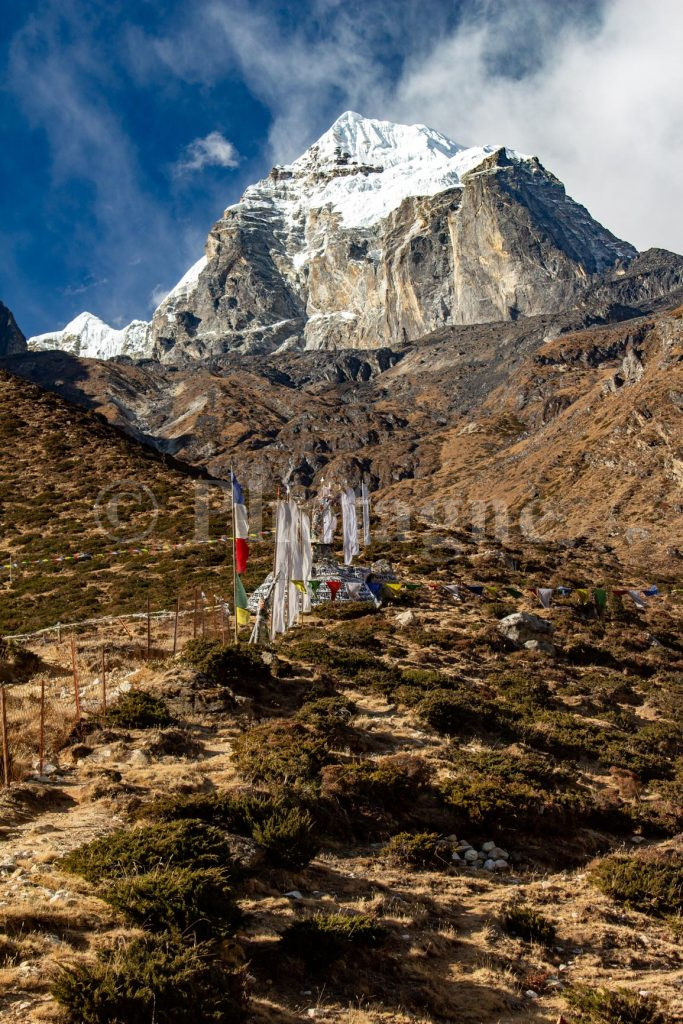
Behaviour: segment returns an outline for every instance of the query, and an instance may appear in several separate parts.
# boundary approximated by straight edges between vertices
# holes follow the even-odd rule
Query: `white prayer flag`
[[[249,532],[248,523],[248,515],[246,505],[236,503],[234,506],[235,539],[248,539]]]
[[[289,504],[290,510],[290,565],[288,577],[289,582],[288,623],[289,628],[296,623],[300,608],[300,599],[301,595],[299,590],[292,581],[302,579],[303,570],[302,563],[301,536],[301,510],[294,501],[290,500]]]
[[[367,546],[371,543],[370,528],[370,502],[369,495],[366,483],[363,481],[361,485],[362,518],[363,524],[363,545]]]
[[[453,584],[444,584],[443,589],[447,591],[456,602],[461,600],[460,594],[459,585]]]
[[[359,552],[356,507],[356,499],[354,490],[350,488],[341,494],[342,512],[343,534],[344,564],[351,565],[354,556]]]
[[[301,578],[306,584],[310,577],[311,573],[313,558],[312,554],[310,518],[307,513],[301,512],[301,548],[302,562],[301,567],[302,571]],[[306,587],[306,592],[303,596],[303,613],[310,612],[311,608],[311,601],[308,587]]]
[[[272,605],[271,640],[279,633],[283,633],[287,630],[286,613],[286,604],[290,571],[290,542],[291,512],[289,503],[278,502],[277,517],[275,568],[275,585],[273,590]]]
[[[357,600],[359,597],[361,589],[363,585],[363,581],[351,581],[346,583],[346,588],[350,598],[353,600]]]
[[[327,504],[323,511],[322,518],[322,542],[325,544],[333,544],[334,538],[337,526],[337,518],[333,513],[331,506]]]
[[[539,600],[541,604],[544,608],[550,608],[551,604],[551,600],[553,591],[552,588],[538,588],[537,593]]]
[[[646,607],[646,603],[643,598],[642,594],[636,590],[629,590],[628,593],[636,605],[639,609],[643,609]]]

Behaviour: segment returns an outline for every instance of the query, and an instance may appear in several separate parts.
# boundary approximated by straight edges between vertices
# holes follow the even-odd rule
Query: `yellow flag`
[[[250,623],[250,613],[249,609],[237,607],[236,612],[238,626],[247,625]]]
[[[399,592],[403,585],[399,582],[389,582],[384,584],[388,589],[395,593]]]
[[[306,593],[306,588],[303,580],[296,579],[292,579],[291,581],[298,591],[305,595]]]

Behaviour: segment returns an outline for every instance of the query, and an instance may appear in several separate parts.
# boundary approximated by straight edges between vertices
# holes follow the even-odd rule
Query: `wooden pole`
[[[45,681],[43,677],[41,680],[40,709],[40,724],[39,747],[39,775],[42,776],[44,767],[44,752],[45,730]]]
[[[225,617],[224,604],[225,603],[221,602],[221,636],[222,644],[225,645]]]
[[[206,629],[205,624],[205,598],[202,593],[201,602],[200,620],[201,622],[201,634],[204,638]]]
[[[194,590],[194,600],[193,623],[193,639],[196,639],[197,635],[197,624],[198,602],[198,591],[196,587]]]
[[[107,708],[106,672],[105,646],[102,646],[101,655],[101,674],[102,696],[102,709],[104,714],[106,714]]]
[[[238,577],[236,547],[237,549],[236,538],[237,531],[234,527],[234,475],[230,465],[230,508],[232,512],[232,599],[234,619],[234,642],[238,643]]]
[[[2,730],[3,779],[5,788],[9,788],[10,784],[10,764],[7,731],[6,701],[5,692],[5,687],[3,684],[0,688],[0,719]]]
[[[180,606],[180,595],[178,595],[176,599],[176,603],[174,623],[173,644],[173,654],[175,657],[177,650],[178,626]]]
[[[74,689],[76,716],[78,723],[81,719],[80,699],[76,653],[75,637],[72,633],[71,640],[71,652]]]
[[[147,600],[147,660],[151,659],[151,610],[150,597],[148,593]]]

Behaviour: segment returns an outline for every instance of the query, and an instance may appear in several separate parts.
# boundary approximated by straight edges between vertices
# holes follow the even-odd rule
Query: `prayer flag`
[[[420,589],[422,585],[418,583],[409,582],[404,584],[405,588],[409,590],[415,590]]]
[[[318,594],[317,593],[322,581],[317,579],[312,579],[308,581],[308,585],[310,588],[314,596]]]
[[[643,599],[642,594],[636,590],[629,590],[628,594],[632,599],[637,607],[640,609],[646,608],[646,603]]]
[[[453,584],[448,585],[443,585],[443,589],[448,592],[455,601],[461,601],[459,585]]]
[[[484,587],[481,585],[470,585],[464,584],[467,590],[476,595],[479,596],[483,595],[484,591]]]
[[[519,599],[523,597],[523,592],[514,587],[505,587],[505,593],[512,597]]]
[[[347,593],[352,600],[357,600],[359,597],[361,589],[363,585],[363,581],[350,581],[346,583]]]
[[[551,604],[552,594],[553,593],[552,588],[537,588],[536,592],[538,597],[541,604],[545,609],[550,608]]]
[[[653,585],[647,589],[644,589],[642,592],[645,597],[650,597],[658,595],[659,593],[658,587],[655,585]]]
[[[288,589],[288,578],[290,574],[290,542],[291,510],[288,502],[278,502],[276,520],[275,581],[272,600],[271,640],[279,633],[284,633],[287,628],[285,612]]]
[[[402,584],[399,582],[388,582],[384,584],[390,591],[394,593],[398,593],[402,588]]]
[[[306,594],[306,588],[303,580],[298,579],[294,579],[290,581],[301,594]]]
[[[364,480],[361,484],[362,517],[363,525],[363,545],[367,546],[371,543],[370,528],[370,501],[367,486]]]
[[[312,567],[313,559],[311,539],[311,525],[309,515],[302,511],[301,516],[300,541],[301,545],[301,573],[302,581],[309,577]],[[307,589],[304,585],[303,595],[302,611],[305,613],[311,611],[311,600]]]
[[[603,610],[606,606],[607,602],[607,591],[603,588],[595,588],[593,592],[596,605],[599,610]]]
[[[237,575],[235,581],[236,609],[237,625],[248,625],[250,621],[250,612],[248,608],[248,600],[247,595],[239,575]]]
[[[231,471],[233,506],[234,546],[235,558],[235,567],[238,574],[246,571],[249,554],[248,539],[249,532],[248,525],[248,515],[242,488],[232,470]]]
[[[356,508],[356,497],[353,489],[349,488],[341,494],[342,513],[343,535],[344,565],[352,565],[353,557],[359,552]]]
[[[331,600],[334,601],[342,584],[340,580],[327,580],[326,583],[331,595]]]
[[[572,592],[572,588],[564,586],[559,586],[555,588],[557,593],[564,597],[569,596]]]

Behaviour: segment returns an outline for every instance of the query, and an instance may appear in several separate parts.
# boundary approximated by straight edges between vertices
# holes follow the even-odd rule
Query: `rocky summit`
[[[625,272],[638,253],[632,245],[615,237],[566,194],[563,184],[537,160],[501,146],[463,147],[423,125],[400,125],[346,112],[293,164],[274,167],[265,179],[249,187],[239,202],[227,209],[210,231],[204,254],[160,304],[148,325],[139,320],[118,331],[89,314],[83,314],[61,331],[29,339],[29,349],[57,348],[100,359],[124,354],[176,362],[234,351],[270,353],[285,348],[325,349],[372,348],[402,345],[444,326],[516,319],[573,307],[592,291]]]

